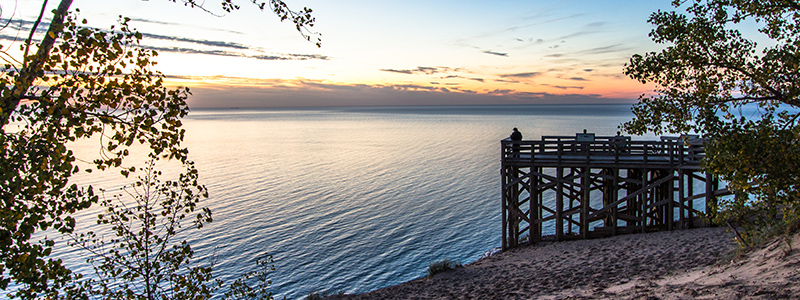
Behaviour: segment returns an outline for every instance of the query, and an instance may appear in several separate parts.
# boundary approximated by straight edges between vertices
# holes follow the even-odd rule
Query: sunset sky
[[[171,83],[190,86],[194,94],[190,103],[196,107],[385,105],[508,104],[559,103],[608,103],[631,102],[652,88],[636,82],[622,75],[622,68],[631,55],[659,49],[647,36],[652,27],[646,21],[651,12],[661,9],[671,9],[669,0],[640,1],[636,0],[597,1],[593,0],[557,1],[464,1],[286,0],[292,9],[313,8],[316,19],[315,31],[321,33],[322,47],[318,48],[300,36],[289,21],[281,23],[273,13],[259,11],[248,1],[239,1],[242,10],[217,16],[167,0],[75,0],[72,7],[79,8],[91,27],[108,28],[121,15],[131,18],[133,26],[144,34],[143,45],[159,50],[158,69],[169,77]],[[3,19],[33,21],[41,6],[41,0],[0,0]],[[0,32],[4,38],[25,34],[10,25]],[[218,0],[206,0],[206,7],[216,13],[223,14]],[[2,43],[5,49],[19,47],[6,41]],[[50,1],[53,8],[59,1]]]

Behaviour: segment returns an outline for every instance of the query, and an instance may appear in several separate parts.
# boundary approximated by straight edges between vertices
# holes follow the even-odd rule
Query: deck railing
[[[522,141],[514,141],[507,139],[501,141],[503,160],[510,163],[516,162],[527,163],[534,161],[538,164],[557,163],[567,162],[572,163],[588,162],[599,163],[605,162],[614,164],[633,162],[657,165],[670,165],[699,166],[701,160],[705,155],[702,140],[697,139],[689,140],[677,138],[664,138],[660,141],[633,141],[628,137],[596,137],[594,141],[578,141],[576,137],[562,136],[544,136],[541,141],[526,140]]]

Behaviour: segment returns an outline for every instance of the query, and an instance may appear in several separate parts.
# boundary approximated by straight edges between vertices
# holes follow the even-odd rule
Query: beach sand
[[[362,294],[333,296],[325,299],[699,299],[739,299],[743,298],[776,299],[799,297],[800,293],[800,250],[788,251],[787,242],[776,241],[761,249],[740,257],[733,256],[733,251],[737,246],[731,233],[724,228],[702,228],[698,229],[625,235],[602,239],[541,243],[509,250],[447,272]],[[800,235],[795,235],[795,246],[800,248]]]

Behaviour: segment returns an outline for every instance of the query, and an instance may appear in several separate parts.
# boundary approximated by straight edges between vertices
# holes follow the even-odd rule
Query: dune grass
[[[432,277],[437,274],[445,272],[462,266],[460,263],[453,261],[448,258],[443,259],[443,260],[431,263],[428,267],[428,277]]]

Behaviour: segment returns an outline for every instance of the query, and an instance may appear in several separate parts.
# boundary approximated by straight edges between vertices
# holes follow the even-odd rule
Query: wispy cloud
[[[139,47],[147,49],[170,53],[193,54],[211,55],[215,56],[248,58],[252,59],[274,61],[330,60],[330,57],[318,54],[305,54],[287,53],[263,54],[262,50],[253,46],[233,42],[197,39],[185,37],[155,34],[142,32],[143,40]],[[18,19],[16,20],[0,19],[0,26],[7,25],[7,28],[18,31],[28,31],[34,22]],[[164,25],[172,25],[183,26],[183,24],[145,19],[132,19],[132,20]],[[0,34],[0,40],[21,40],[27,37],[22,35],[16,36],[5,34]],[[49,25],[48,23],[42,23],[37,28],[37,33],[42,33],[46,32]],[[147,42],[162,41],[171,46],[155,46]]]
[[[470,44],[473,40],[477,40],[489,37],[494,37],[506,33],[518,31],[522,29],[548,24],[581,17],[584,14],[575,14],[567,16],[553,18],[547,15],[536,14],[538,15],[531,16],[527,18],[524,24],[520,25],[509,26],[489,31],[470,37],[458,40],[456,43],[459,45],[466,46]],[[529,20],[534,20],[534,22],[526,22]]]
[[[418,67],[417,70],[419,72],[430,75],[433,74],[438,73],[442,71],[446,71],[447,69],[448,68],[436,67]]]
[[[524,39],[522,38],[513,38],[512,40],[516,42],[518,42],[511,45],[513,46],[509,49],[518,50],[519,50],[543,44],[545,42],[544,39],[540,38],[535,38],[537,39],[531,38]]]
[[[571,39],[577,37],[588,35],[604,32],[604,28],[607,23],[605,22],[594,22],[588,24],[584,26],[579,30],[570,34],[559,37],[556,39],[562,40],[566,40]]]
[[[539,38],[535,40],[532,38],[530,38],[526,40],[524,40],[520,38],[515,38],[514,40],[521,42],[524,42],[529,43],[533,45],[536,45],[544,43],[544,40],[540,38]]]
[[[499,75],[500,77],[505,78],[533,78],[542,75],[542,73],[540,72],[522,72],[524,73],[519,73],[503,74]]]
[[[436,67],[424,67],[420,66],[415,69],[379,69],[380,71],[396,73],[412,75],[410,74],[421,74],[430,75],[455,71],[461,71],[457,68],[441,67],[442,66]]]
[[[488,94],[497,95],[506,95],[515,93],[515,90],[507,89],[494,89],[496,90],[488,91]]]
[[[409,91],[409,90],[414,91],[421,91],[419,90],[430,91],[437,90],[440,88],[435,87],[419,85],[411,84],[398,84],[394,85],[387,86],[389,87],[396,90]]]
[[[580,51],[576,54],[587,55],[601,54],[612,53],[616,53],[620,52],[625,53],[629,53],[635,50],[631,47],[623,44],[614,44],[610,45],[592,48]]]
[[[287,56],[295,58],[295,60],[313,60],[311,59],[320,60],[330,60],[330,57],[325,55],[315,54],[284,54]]]
[[[572,89],[574,89],[581,90],[585,88],[581,86],[569,86],[555,85],[543,84],[541,85],[551,87],[563,90]]]
[[[405,70],[387,69],[380,69],[380,71],[396,73],[405,74],[413,74],[413,71],[411,70]]]
[[[21,19],[10,19],[0,18],[0,25],[3,29],[8,28],[14,30],[18,30],[29,31],[34,23],[35,22]],[[37,28],[37,32],[46,32],[49,27],[49,22],[41,22]]]
[[[520,81],[514,80],[500,79],[496,79],[493,81],[497,82],[510,83],[520,83]]]
[[[482,52],[484,53],[499,56],[508,57],[508,54],[506,53],[497,52],[488,50],[486,50]]]
[[[463,79],[481,82],[485,82],[485,79],[481,78],[473,77],[467,77],[459,75],[447,75],[449,76],[440,77],[443,79]]]
[[[161,40],[173,42],[182,42],[208,46],[225,48],[240,49],[249,49],[252,47],[236,43],[221,41],[215,41],[195,39],[175,36],[169,36],[147,33],[143,33],[142,36],[148,39]]]
[[[142,18],[130,18],[131,21],[146,23],[154,24],[167,25],[178,25],[183,26],[183,24],[172,22],[168,22],[159,20],[155,20]]]
[[[187,54],[197,54],[230,57],[235,57],[248,58],[260,60],[277,61],[285,61],[322,60],[329,60],[329,56],[320,55],[298,54],[261,55],[248,55],[238,52],[212,49],[206,50],[192,48],[174,47],[167,47],[143,46],[143,48],[163,52]]]
[[[131,21],[138,22],[154,24],[165,25],[185,27],[190,25],[181,23],[169,22],[165,21],[148,19],[142,18],[130,18]],[[203,29],[215,31],[231,33],[236,34],[243,34],[242,32],[211,27],[197,27]]]

